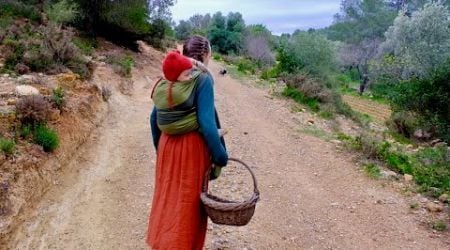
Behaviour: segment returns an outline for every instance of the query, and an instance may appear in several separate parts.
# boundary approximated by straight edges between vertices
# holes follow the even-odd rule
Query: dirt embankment
[[[131,89],[134,82],[130,79],[125,79],[116,74],[111,66],[103,62],[108,55],[116,53],[123,53],[123,50],[107,42],[103,42],[101,47],[93,57],[93,61],[97,67],[91,80],[81,80],[71,73],[49,76],[41,74],[32,74],[15,78],[5,75],[0,76],[0,135],[11,138],[18,138],[17,132],[19,127],[19,123],[15,113],[15,104],[19,99],[16,92],[17,85],[32,86],[45,96],[50,96],[53,88],[59,86],[64,88],[66,105],[61,112],[54,110],[50,118],[49,125],[57,131],[60,141],[60,147],[52,153],[45,153],[41,146],[35,145],[29,140],[18,139],[16,147],[16,153],[8,157],[0,152],[0,245],[5,247],[16,230],[28,217],[42,197],[51,187],[58,184],[59,174],[73,158],[75,153],[85,142],[89,140],[93,132],[109,116],[111,104],[103,100],[102,92],[105,88],[111,90],[112,95],[122,95]]]

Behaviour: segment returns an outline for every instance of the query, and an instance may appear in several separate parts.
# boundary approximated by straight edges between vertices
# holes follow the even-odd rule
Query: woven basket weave
[[[208,215],[212,221],[216,224],[238,226],[242,226],[247,225],[250,221],[254,213],[257,201],[259,200],[260,193],[257,187],[257,182],[255,176],[253,172],[247,164],[238,159],[230,158],[229,161],[233,161],[239,163],[245,167],[250,173],[252,177],[254,185],[254,192],[252,196],[246,201],[240,202],[231,201],[217,197],[208,193],[208,183],[211,169],[206,175],[201,195],[201,199]]]

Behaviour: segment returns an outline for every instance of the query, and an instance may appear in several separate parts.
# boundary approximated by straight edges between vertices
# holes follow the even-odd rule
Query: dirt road
[[[368,179],[351,160],[348,154],[337,151],[334,144],[298,132],[298,123],[291,113],[287,101],[267,98],[267,91],[242,83],[227,76],[216,76],[216,96],[217,104],[224,126],[231,131],[226,138],[230,154],[253,165],[259,181],[262,197],[253,220],[247,227],[238,228],[209,225],[207,248],[212,249],[448,249],[449,245],[419,223],[416,215],[410,213],[408,199],[388,188],[383,188],[379,182]],[[106,121],[74,157],[72,162],[61,175],[61,181],[55,184],[37,207],[35,215],[25,223],[16,238],[16,249],[146,249],[145,240],[148,213],[152,194],[155,154],[151,141],[148,119],[152,104],[149,98],[149,85],[144,76],[149,70],[135,71],[134,88],[131,96],[116,94],[111,99],[111,111]],[[213,63],[211,67],[213,72],[219,72],[220,65]]]

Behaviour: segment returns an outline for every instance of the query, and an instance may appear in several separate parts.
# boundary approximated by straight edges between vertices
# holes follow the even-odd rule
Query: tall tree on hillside
[[[191,25],[188,21],[181,20],[177,26],[175,28],[175,35],[178,40],[185,40],[190,37],[193,33],[193,28]]]

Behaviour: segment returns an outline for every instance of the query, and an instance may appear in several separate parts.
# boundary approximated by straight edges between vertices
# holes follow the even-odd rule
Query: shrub
[[[45,7],[45,12],[50,20],[58,24],[62,24],[67,23],[74,21],[78,14],[79,14],[78,5],[74,3],[67,0],[62,0],[53,4],[47,4]]]
[[[418,115],[426,126],[434,128],[438,136],[450,143],[450,112],[448,112],[448,105],[450,102],[450,86],[449,82],[450,76],[450,59],[427,79],[414,79],[410,81],[397,84],[391,94],[390,97],[394,111],[402,111],[411,112]]]
[[[279,74],[277,67],[273,67],[262,71],[260,78],[264,80],[269,80],[271,78],[276,78],[280,75]]]
[[[19,134],[21,138],[27,139],[32,135],[33,131],[33,126],[29,124],[25,124],[27,125],[22,125],[19,130]]]
[[[427,148],[420,151],[415,155],[414,154],[413,160],[415,167],[413,172],[415,181],[420,185],[424,187],[430,187],[439,188],[441,192],[446,191],[450,191],[450,151],[445,147],[440,147],[436,148]]]
[[[96,47],[96,42],[94,39],[86,38],[75,38],[71,41],[73,42],[75,46],[77,46],[79,50],[83,52],[83,54],[90,56],[93,52],[95,47]]]
[[[38,10],[34,5],[20,2],[20,1],[5,0],[0,2],[0,16],[16,16],[25,17],[33,21],[39,21],[41,17]]]
[[[58,88],[53,89],[52,94],[52,100],[54,104],[55,104],[57,108],[61,110],[65,104],[65,95],[63,89],[60,87],[56,87]]]
[[[323,103],[328,103],[333,101],[334,95],[333,91],[325,86],[320,80],[314,79],[305,73],[297,73],[293,74],[286,74],[282,77],[286,84],[288,86],[296,89],[302,93],[309,98],[315,99]]]
[[[14,153],[15,149],[15,143],[14,141],[2,138],[0,138],[0,149],[4,154],[8,155],[12,155]]]
[[[213,59],[217,61],[221,61],[222,59],[221,55],[216,53],[213,54]]]
[[[242,58],[237,62],[237,67],[238,71],[242,72],[243,73],[248,73],[255,74],[256,70],[256,66],[255,63],[248,59]]]
[[[296,102],[303,104],[307,106],[313,111],[318,112],[320,109],[319,102],[317,99],[308,97],[304,94],[296,89],[295,89],[291,87],[287,87],[283,90],[282,94],[285,96],[293,98]]]
[[[418,117],[411,112],[404,111],[400,111],[398,112],[393,112],[391,115],[390,119],[386,122],[389,129],[398,133],[408,138],[411,138],[415,131],[419,126],[419,124]]]
[[[59,139],[57,134],[55,130],[49,128],[45,125],[41,124],[35,127],[33,134],[33,141],[37,144],[42,146],[45,152],[51,152],[55,150],[59,145]]]
[[[46,122],[49,116],[51,108],[51,104],[41,95],[33,95],[31,96],[26,96],[20,99],[16,104],[16,112],[18,117],[23,124],[31,124],[33,125],[39,123]]]
[[[133,57],[128,55],[113,55],[109,57],[108,56],[107,62],[113,65],[114,71],[118,74],[124,77],[131,77],[131,71],[135,63]]]

